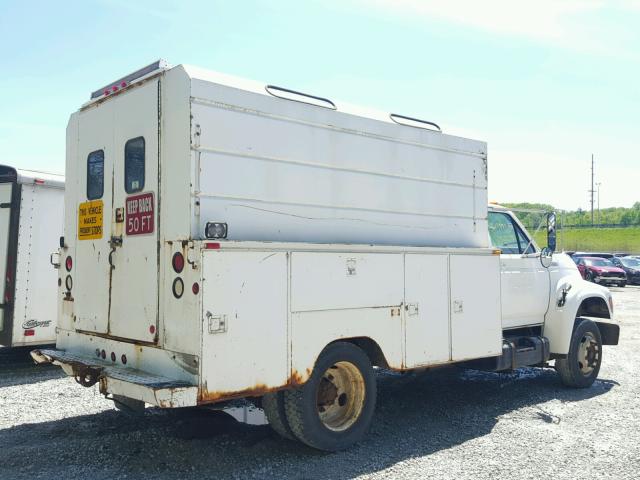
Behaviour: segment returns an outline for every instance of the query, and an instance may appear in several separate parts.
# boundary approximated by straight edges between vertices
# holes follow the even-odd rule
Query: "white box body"
[[[262,85],[182,66],[153,72],[107,95],[99,95],[71,116],[67,130],[65,245],[62,251],[74,259],[73,271],[59,274],[73,276],[73,289],[60,292],[58,349],[108,368],[101,385],[103,392],[128,396],[164,406],[181,406],[256,395],[305,382],[324,346],[341,338],[376,343],[390,368],[401,370],[501,354],[499,257],[487,244],[486,144],[392,122],[387,115],[360,111],[340,105],[335,110],[274,97]],[[229,238],[220,241],[203,239],[206,222],[227,222]],[[102,172],[103,190],[89,196],[97,172]],[[165,388],[153,394],[146,385],[158,383],[160,377]],[[180,253],[185,265],[176,269],[172,259]],[[169,379],[181,385],[168,392]],[[100,168],[89,173],[98,157]]]
[[[53,253],[56,258],[63,229],[64,205],[64,176],[16,169],[0,165],[0,274],[3,280],[0,284],[0,296],[3,308],[0,312],[0,345],[8,347],[49,344],[56,343],[56,320],[59,287],[56,283],[59,276],[51,262]]]
[[[177,67],[165,75],[179,75],[190,99],[192,151],[194,165],[194,203],[191,231],[192,238],[201,238],[206,221],[226,222],[229,226],[229,239],[235,240],[427,246],[486,247],[487,187],[486,144],[433,131],[396,124],[387,116],[373,112],[357,115],[350,108],[338,106],[338,111],[274,97],[268,94],[263,85],[238,81],[192,67]]]

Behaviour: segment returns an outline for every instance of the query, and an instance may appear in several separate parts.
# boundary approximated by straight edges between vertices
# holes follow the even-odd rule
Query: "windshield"
[[[585,259],[585,264],[589,266],[597,266],[608,267],[612,267],[613,265],[609,260],[605,259]]]
[[[620,258],[620,261],[624,266],[629,267],[640,267],[640,260],[632,258]]]

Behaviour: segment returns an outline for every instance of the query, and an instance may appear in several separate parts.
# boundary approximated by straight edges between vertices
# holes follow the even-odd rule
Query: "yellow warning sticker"
[[[103,200],[95,200],[92,201],[80,203],[78,209],[78,239],[83,240],[100,239],[103,235]]]

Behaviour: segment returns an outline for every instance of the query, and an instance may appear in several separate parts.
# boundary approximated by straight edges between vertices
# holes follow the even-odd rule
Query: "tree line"
[[[640,202],[636,202],[631,208],[617,207],[606,208],[594,211],[594,224],[597,226],[640,226]],[[532,210],[555,211],[558,213],[558,224],[566,228],[571,227],[591,226],[591,211],[579,209],[574,211],[560,211],[556,209],[551,205],[538,203],[506,203],[504,206],[515,209]],[[527,228],[536,228],[542,222],[544,222],[544,214],[538,213],[516,212],[517,216]]]

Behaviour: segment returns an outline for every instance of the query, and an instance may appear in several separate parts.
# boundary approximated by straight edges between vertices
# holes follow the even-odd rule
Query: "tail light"
[[[176,252],[173,256],[172,260],[172,264],[173,268],[176,273],[180,273],[183,271],[185,264],[184,260],[184,256],[180,252]]]

